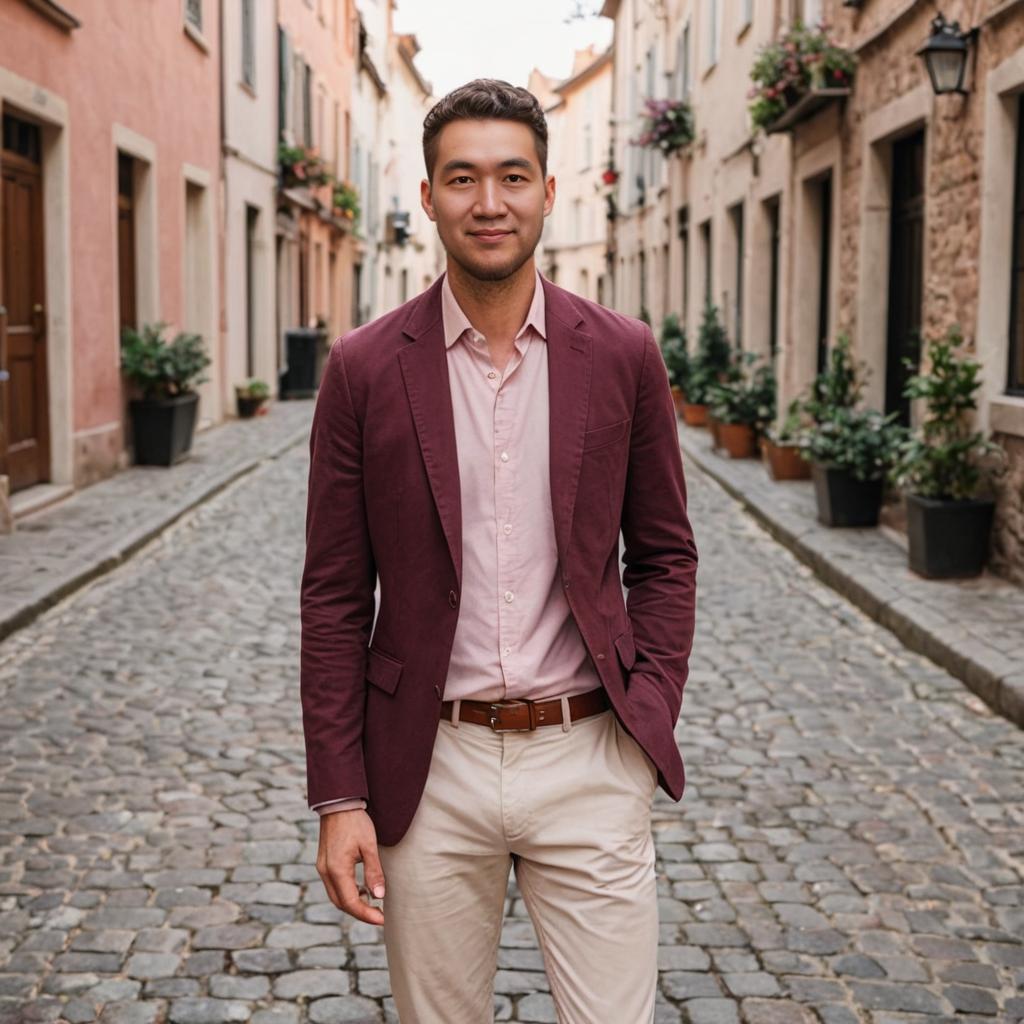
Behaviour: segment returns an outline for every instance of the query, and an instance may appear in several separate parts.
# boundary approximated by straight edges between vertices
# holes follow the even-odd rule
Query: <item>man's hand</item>
[[[363,862],[366,888],[379,900],[385,895],[385,878],[379,860],[375,829],[371,819],[364,809],[354,809],[322,815],[320,822],[320,836],[316,867],[332,903],[355,918],[370,924],[384,925],[383,911],[370,905],[361,898],[355,877],[356,862]]]

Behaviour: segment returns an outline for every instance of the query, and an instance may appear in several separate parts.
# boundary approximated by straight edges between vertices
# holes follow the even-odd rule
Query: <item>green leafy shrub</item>
[[[124,376],[141,390],[145,398],[163,398],[189,393],[208,378],[201,373],[212,361],[205,351],[200,334],[180,332],[168,343],[162,334],[168,325],[162,321],[144,325],[140,332],[130,327],[123,330],[121,341],[121,369]]]
[[[722,423],[749,425],[761,434],[775,416],[776,380],[772,367],[762,361],[755,353],[746,352],[738,354],[724,378],[709,385],[708,392],[709,413]]]
[[[801,454],[815,463],[848,472],[859,481],[872,481],[887,477],[895,459],[903,431],[895,422],[897,414],[884,415],[874,410],[860,410],[849,408],[836,408],[830,416],[802,435],[800,442]]]
[[[732,363],[730,343],[716,306],[708,302],[705,307],[698,333],[697,351],[691,362],[686,398],[688,403],[699,405],[708,403],[713,384],[736,379],[736,366]]]
[[[671,385],[679,387],[685,396],[692,362],[687,351],[685,331],[680,324],[678,315],[671,313],[664,317],[661,332],[660,349],[667,370]]]
[[[904,389],[904,397],[924,400],[925,410],[921,424],[903,439],[892,473],[894,483],[921,497],[943,500],[965,500],[973,497],[989,467],[984,464],[986,456],[1004,456],[1002,447],[984,439],[982,433],[972,430],[969,415],[977,409],[976,391],[981,387],[979,362],[956,354],[964,339],[959,328],[953,326],[943,338],[932,341],[928,349],[930,369],[909,377]],[[907,360],[908,369],[914,370],[913,365]]]

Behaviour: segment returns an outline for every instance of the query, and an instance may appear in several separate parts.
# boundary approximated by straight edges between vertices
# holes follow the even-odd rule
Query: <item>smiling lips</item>
[[[511,231],[489,232],[476,232],[472,233],[474,237],[486,242],[494,242],[499,241],[511,234]]]

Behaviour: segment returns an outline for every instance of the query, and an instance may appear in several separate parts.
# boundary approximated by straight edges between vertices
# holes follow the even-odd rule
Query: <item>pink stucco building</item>
[[[126,462],[126,396],[119,370],[121,326],[165,319],[169,336],[182,328],[202,334],[213,361],[201,390],[200,423],[221,419],[225,389],[219,239],[220,77],[220,0],[174,0],[142,4],[132,0],[11,0],[0,5],[0,110],[2,114],[0,249],[0,365],[8,371],[0,441],[0,476],[7,475],[14,502],[22,491],[40,502],[108,475]]]

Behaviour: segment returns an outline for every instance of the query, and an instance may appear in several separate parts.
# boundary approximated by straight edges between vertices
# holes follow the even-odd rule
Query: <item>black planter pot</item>
[[[187,394],[161,399],[136,399],[129,402],[130,413],[132,421],[135,464],[170,466],[184,458],[190,449],[197,415],[199,396],[196,391]]]
[[[905,497],[910,569],[926,578],[958,578],[976,576],[981,573],[987,560],[994,514],[994,501],[972,500],[950,501],[926,498],[908,493]]]
[[[239,418],[250,418],[254,417],[259,409],[264,403],[266,399],[262,397],[251,397],[236,395],[237,410]]]
[[[885,482],[881,479],[871,481],[860,481],[847,471],[812,462],[811,472],[817,503],[818,521],[829,527],[877,527]]]

